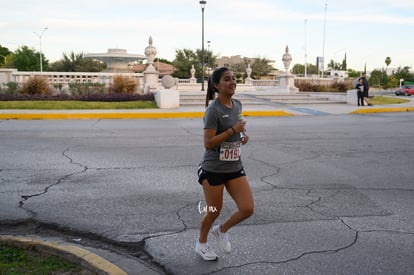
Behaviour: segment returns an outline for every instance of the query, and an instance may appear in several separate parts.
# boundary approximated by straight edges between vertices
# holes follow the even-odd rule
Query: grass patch
[[[0,274],[65,274],[78,274],[84,270],[83,268],[79,267],[75,264],[53,255],[46,255],[36,251],[25,250],[21,248],[0,245]],[[93,274],[91,273],[81,273],[84,274]]]
[[[149,109],[158,108],[155,101],[127,101],[117,102],[85,101],[65,100],[61,101],[57,100],[18,100],[16,101],[0,101],[0,109],[22,109],[45,110],[70,110],[93,109]]]
[[[411,101],[406,99],[393,97],[381,96],[376,96],[372,98],[369,98],[369,102],[374,105],[380,105],[393,104],[397,104],[406,103]]]

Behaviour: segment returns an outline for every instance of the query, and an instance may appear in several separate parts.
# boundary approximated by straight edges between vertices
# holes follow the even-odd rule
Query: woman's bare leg
[[[223,202],[223,195],[224,185],[214,186],[209,185],[208,181],[205,179],[202,183],[204,192],[205,200],[207,207],[205,215],[201,221],[200,232],[199,239],[200,243],[207,243],[208,233],[212,225],[219,215],[221,211]]]
[[[228,181],[226,185],[225,185],[228,192],[235,202],[238,208],[238,210],[234,213],[233,213],[231,217],[221,225],[221,231],[225,233],[233,226],[237,224],[246,219],[252,215],[254,211],[254,205],[253,198],[250,187],[247,180],[247,176],[244,176]]]

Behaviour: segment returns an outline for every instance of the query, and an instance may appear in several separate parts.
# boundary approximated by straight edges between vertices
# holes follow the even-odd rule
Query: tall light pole
[[[325,4],[324,17],[324,21],[323,38],[323,47],[322,52],[323,64],[322,73],[322,77],[324,76],[325,58],[325,43],[326,27],[326,20],[327,4],[327,0]]]
[[[305,57],[304,72],[304,76],[306,79],[307,75],[307,19],[305,19]]]
[[[204,65],[205,61],[204,46],[204,9],[207,2],[208,1],[199,1],[201,7],[202,15],[202,73],[202,77],[201,82],[202,80],[202,86],[201,91],[204,91]]]
[[[38,33],[34,32],[35,35],[38,36],[39,40],[39,47],[40,55],[39,53],[40,65],[40,71],[41,73],[43,69],[42,66],[42,45],[41,40],[44,33],[48,28],[46,26],[41,33],[40,36]]]
[[[207,41],[208,47],[208,52],[207,50],[208,56],[208,62],[207,60],[208,68],[208,78],[210,75],[210,69],[211,71],[210,60],[211,55],[210,50],[210,45],[211,41]]]

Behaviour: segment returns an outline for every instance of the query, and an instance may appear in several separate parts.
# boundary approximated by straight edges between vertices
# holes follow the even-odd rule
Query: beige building
[[[232,66],[233,65],[247,62],[251,64],[252,63],[254,62],[255,58],[243,57],[239,55],[235,55],[237,56],[229,56],[231,57],[225,56],[216,58],[215,62],[215,66],[216,68],[221,67],[227,67],[231,68]]]

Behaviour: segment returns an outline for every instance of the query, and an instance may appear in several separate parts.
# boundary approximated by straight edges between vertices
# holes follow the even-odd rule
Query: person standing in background
[[[370,106],[372,106],[373,105],[369,103],[369,85],[368,81],[366,77],[366,73],[364,72],[361,77],[363,86],[363,95],[365,103],[365,105]]]
[[[358,82],[355,87],[357,90],[357,101],[358,101],[357,105],[360,106],[364,106],[364,90],[363,79],[359,77]]]

